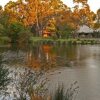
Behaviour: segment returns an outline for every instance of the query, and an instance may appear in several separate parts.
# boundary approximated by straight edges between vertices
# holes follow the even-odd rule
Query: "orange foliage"
[[[35,25],[36,33],[38,33],[40,35],[44,28],[45,29],[47,26],[49,22],[50,24],[50,20],[54,19],[55,20],[62,24],[65,23],[75,29],[76,29],[81,25],[85,24],[89,26],[93,26],[93,18],[95,14],[91,11],[89,5],[87,3],[88,0],[73,0],[73,1],[75,4],[74,10],[72,12],[71,10],[66,4],[65,6],[61,0],[18,0],[15,2],[10,1],[5,7],[5,11],[10,15],[10,22],[16,21],[17,20],[21,22],[26,26],[30,26]],[[79,5],[81,2],[82,6],[80,9]],[[55,26],[57,26],[57,23],[55,23]],[[47,35],[43,35],[46,37],[47,37]]]

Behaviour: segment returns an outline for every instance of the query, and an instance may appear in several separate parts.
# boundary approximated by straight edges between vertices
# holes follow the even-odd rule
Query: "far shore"
[[[54,38],[56,39],[50,38],[36,37],[32,37],[31,36],[30,41],[32,44],[38,43],[47,44],[100,44],[100,39],[98,38],[70,38],[66,39],[68,38],[63,39],[61,38],[62,39],[58,39]]]
[[[100,44],[100,38],[63,38],[57,39],[59,38],[55,38],[47,37],[49,38],[39,37],[32,37],[29,39],[29,43],[34,44],[38,44],[36,43],[41,44],[74,44],[72,45],[77,44],[83,44],[81,45],[88,44]],[[9,43],[10,44],[11,43],[9,38],[7,37],[0,37],[0,44],[1,46],[0,47],[2,47],[2,45],[7,45],[7,47]]]

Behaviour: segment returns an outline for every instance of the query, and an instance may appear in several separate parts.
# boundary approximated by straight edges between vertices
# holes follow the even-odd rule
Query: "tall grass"
[[[4,66],[3,63],[4,61],[2,59],[2,55],[0,55],[0,100],[5,100],[5,97],[8,93],[8,91],[7,93],[8,88],[9,83],[10,85],[11,79],[9,76],[9,69]],[[4,99],[2,99],[3,97]],[[1,99],[1,97],[2,97],[2,98]]]
[[[79,88],[77,81],[74,82],[74,83],[70,85],[70,86],[66,91],[64,85],[59,85],[54,94],[52,94],[49,96],[47,96],[43,95],[45,96],[40,96],[33,93],[31,96],[31,100],[75,100],[77,96]],[[52,95],[53,96],[51,96],[51,95]]]
[[[53,96],[52,100],[75,100],[78,93],[79,86],[78,85],[77,81],[74,82],[74,83],[70,85],[70,86],[66,91],[64,85],[63,85],[60,86],[60,84],[55,92],[54,96]]]
[[[47,86],[46,84],[48,79],[46,80],[45,78],[41,80],[41,78],[44,78],[42,77],[43,75],[42,71],[41,73],[39,72],[40,73],[36,72],[38,73],[33,72],[30,70],[25,69],[25,72],[19,74],[20,76],[21,77],[17,77],[15,74],[14,81],[15,83],[14,84],[16,88],[16,93],[14,94],[14,98],[16,98],[16,100],[75,100],[78,93],[79,86],[78,85],[77,81],[70,85],[70,87],[66,89],[67,88],[63,85],[58,85],[57,89],[53,89],[56,91],[53,93],[49,94],[48,92],[48,88],[45,86]]]

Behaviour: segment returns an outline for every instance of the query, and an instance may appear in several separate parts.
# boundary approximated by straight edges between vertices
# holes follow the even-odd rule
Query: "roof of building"
[[[100,32],[100,28],[99,28],[95,30],[97,31],[95,32]]]
[[[95,31],[93,29],[85,25],[81,26],[80,26],[79,30],[76,32],[81,33],[93,33]]]

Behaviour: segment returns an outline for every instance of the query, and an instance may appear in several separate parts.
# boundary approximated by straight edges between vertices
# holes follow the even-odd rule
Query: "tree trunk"
[[[36,7],[35,5],[36,9],[36,30],[37,36],[40,36],[40,28],[39,23],[38,10],[38,1],[36,0]]]

